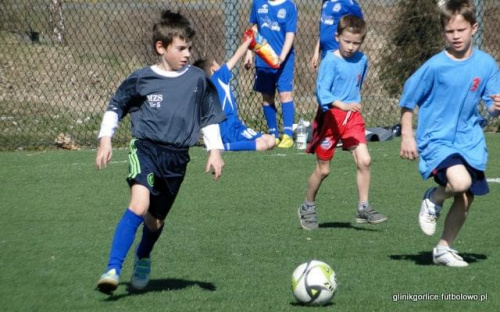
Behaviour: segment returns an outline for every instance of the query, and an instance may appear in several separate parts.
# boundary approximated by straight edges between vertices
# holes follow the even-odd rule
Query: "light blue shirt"
[[[483,132],[480,123],[482,119],[478,109],[481,98],[489,109],[494,103],[489,95],[500,94],[500,75],[498,65],[490,55],[477,49],[473,49],[472,56],[465,60],[459,61],[451,59],[444,51],[434,56],[422,66],[406,81],[399,106],[412,110],[418,105],[418,124],[416,138],[420,156],[419,169],[421,174],[424,179],[428,178],[433,170],[446,158],[451,154],[458,153],[466,160],[469,165],[478,170],[484,171],[486,167],[488,154]]]
[[[316,87],[316,92],[317,100],[323,111],[326,111],[331,108],[334,101],[339,100],[345,103],[361,103],[361,87],[368,70],[368,64],[367,57],[362,53],[358,51],[351,57],[346,59],[336,55],[330,50],[320,64],[318,72]]]

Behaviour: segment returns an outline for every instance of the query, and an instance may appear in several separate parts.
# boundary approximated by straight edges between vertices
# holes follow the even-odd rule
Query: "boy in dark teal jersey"
[[[188,20],[180,14],[164,11],[160,21],[153,26],[153,43],[155,51],[160,57],[160,61],[155,65],[137,70],[124,80],[113,97],[104,116],[99,136],[100,145],[96,158],[96,165],[99,170],[106,167],[112,156],[111,138],[120,120],[127,114],[131,115],[132,140],[130,145],[128,182],[131,189],[130,204],[117,225],[112,244],[108,264],[105,272],[98,281],[97,290],[109,294],[117,288],[121,269],[126,256],[134,240],[139,226],[144,222],[142,239],[136,250],[131,286],[137,289],[144,289],[149,281],[151,262],[150,254],[163,229],[164,221],[173,204],[184,177],[189,158],[188,149],[198,142],[201,129],[209,154],[206,167],[207,172],[212,168],[215,180],[220,177],[224,163],[221,157],[222,143],[218,124],[225,118],[220,106],[215,88],[201,69],[189,65],[190,49],[194,32]]]

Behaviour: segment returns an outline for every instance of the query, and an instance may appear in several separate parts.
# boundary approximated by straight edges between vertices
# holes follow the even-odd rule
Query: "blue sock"
[[[134,241],[137,230],[140,225],[143,221],[143,217],[137,215],[128,208],[118,223],[115,231],[111,248],[109,260],[107,270],[115,269],[118,275],[119,275],[125,258],[130,248]]]
[[[271,105],[263,105],[263,112],[268,125],[269,133],[273,135],[277,138],[279,137],[279,133],[277,128],[276,111],[276,107],[274,103],[269,104]]]
[[[283,132],[291,137],[293,137],[293,125],[295,114],[294,103],[295,102],[292,101],[288,102],[282,103],[283,126]]]
[[[154,245],[160,236],[163,230],[164,226],[163,226],[159,229],[157,231],[153,232],[144,224],[143,229],[143,233],[141,241],[137,249],[136,254],[139,259],[148,258],[150,258],[150,254],[154,246]]]
[[[225,143],[224,146],[226,151],[246,151],[244,150],[255,151],[256,149],[256,142],[254,141],[237,141],[235,142],[229,143]]]

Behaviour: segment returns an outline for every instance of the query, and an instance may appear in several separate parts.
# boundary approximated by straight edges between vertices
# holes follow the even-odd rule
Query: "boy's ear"
[[[472,25],[472,36],[474,36],[478,30],[478,23],[476,23]]]
[[[164,47],[162,42],[160,41],[156,41],[155,46],[155,50],[158,55],[163,55],[165,52],[165,47]]]
[[[216,70],[216,66],[213,62],[212,65],[210,67],[210,74],[213,75]]]

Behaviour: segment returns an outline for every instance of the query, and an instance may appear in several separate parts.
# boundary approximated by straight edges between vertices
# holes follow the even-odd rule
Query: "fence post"
[[[484,40],[484,35],[483,33],[484,27],[483,23],[484,19],[483,20],[484,12],[484,0],[474,0],[474,5],[476,9],[478,28],[476,35],[474,37],[473,41],[473,45],[479,49],[482,49],[483,44]]]
[[[225,30],[225,60],[227,61],[234,53],[237,50],[239,41],[238,18],[238,9],[237,0],[224,0]],[[238,79],[233,79],[232,83],[233,89],[233,93],[236,99],[238,99]],[[236,65],[233,70],[234,76],[237,77],[238,75],[238,68]]]

